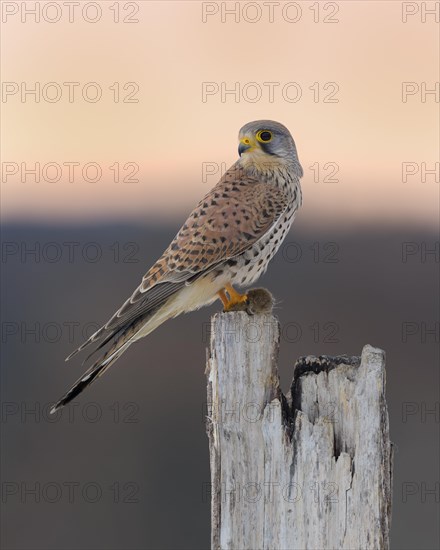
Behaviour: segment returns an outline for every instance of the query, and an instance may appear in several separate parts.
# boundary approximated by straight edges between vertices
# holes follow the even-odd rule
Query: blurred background
[[[238,129],[249,120],[268,118],[283,122],[293,133],[304,170],[302,184],[304,204],[288,237],[260,283],[274,292],[282,332],[279,366],[283,390],[288,392],[296,359],[303,354],[359,354],[366,343],[383,348],[387,355],[387,391],[392,440],[395,444],[392,549],[433,549],[439,546],[439,264],[439,142],[438,3],[434,2],[110,2],[96,2],[2,2],[1,68],[2,74],[1,213],[2,217],[1,400],[1,546],[6,549],[208,549],[210,524],[208,440],[205,433],[206,401],[205,359],[210,315],[221,308],[217,305],[169,322],[129,350],[111,370],[69,408],[49,417],[49,407],[82,374],[81,359],[65,365],[64,358],[111,315],[139,283],[143,274],[169,243],[191,209],[236,159]]]

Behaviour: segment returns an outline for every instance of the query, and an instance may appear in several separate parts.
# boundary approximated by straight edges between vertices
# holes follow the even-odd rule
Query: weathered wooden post
[[[360,357],[305,357],[296,362],[290,396],[285,397],[280,390],[277,363],[280,331],[277,320],[270,314],[249,315],[245,312],[217,313],[212,319],[211,340],[207,367],[209,414],[207,422],[210,450],[212,505],[212,548],[238,550],[323,550],[327,549],[374,550],[389,548],[389,533],[391,514],[391,475],[392,461],[385,391],[385,353],[366,344]]]

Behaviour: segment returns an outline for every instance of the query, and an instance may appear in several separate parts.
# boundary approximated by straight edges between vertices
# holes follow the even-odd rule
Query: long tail
[[[130,323],[128,326],[122,329],[114,335],[113,343],[110,348],[93,363],[93,364],[83,375],[64,395],[50,410],[51,415],[70,402],[89,386],[98,378],[103,375],[110,366],[128,349],[130,345],[140,337],[146,336],[173,315],[170,311],[163,312],[166,314],[161,314],[161,308],[157,307],[156,309]],[[96,348],[95,352],[99,350],[110,339],[106,339]]]
[[[53,413],[71,401],[98,378],[103,375],[106,371],[128,348],[135,341],[148,335],[164,322],[184,312],[199,307],[203,304],[194,305],[194,296],[199,294],[199,290],[193,287],[191,293],[179,299],[179,291],[185,283],[178,283],[173,286],[172,292],[162,293],[156,301],[150,300],[148,304],[148,309],[144,308],[139,311],[137,316],[121,317],[119,322],[113,327],[105,327],[107,332],[100,330],[82,346],[77,351],[81,350],[91,343],[101,341],[99,345],[85,361],[113,340],[113,342],[107,351],[96,360],[93,364],[71,388],[52,408],[50,412]],[[210,303],[216,299],[215,292],[211,300],[205,300],[204,304]]]
[[[132,341],[133,340],[129,340],[121,345],[117,342],[91,366],[83,375],[50,410],[51,415],[70,402],[90,385],[106,371],[128,348]]]

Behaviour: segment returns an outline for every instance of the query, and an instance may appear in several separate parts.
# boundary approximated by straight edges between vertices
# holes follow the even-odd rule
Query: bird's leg
[[[225,311],[229,311],[236,305],[247,301],[247,294],[241,294],[236,291],[231,284],[227,284],[222,292],[225,298],[225,294],[224,290],[226,290],[229,296],[229,300],[225,302],[221,296],[223,303]]]
[[[228,306],[229,300],[224,289],[222,289],[217,293],[223,304],[224,310]]]

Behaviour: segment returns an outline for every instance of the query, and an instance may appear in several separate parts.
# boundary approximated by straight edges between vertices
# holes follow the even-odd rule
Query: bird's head
[[[251,166],[263,169],[265,166],[269,168],[275,164],[296,165],[301,168],[299,162],[295,143],[288,129],[283,125],[277,122],[268,120],[259,120],[248,123],[241,128],[239,134],[239,145],[238,150],[240,157],[239,163],[244,167]]]

